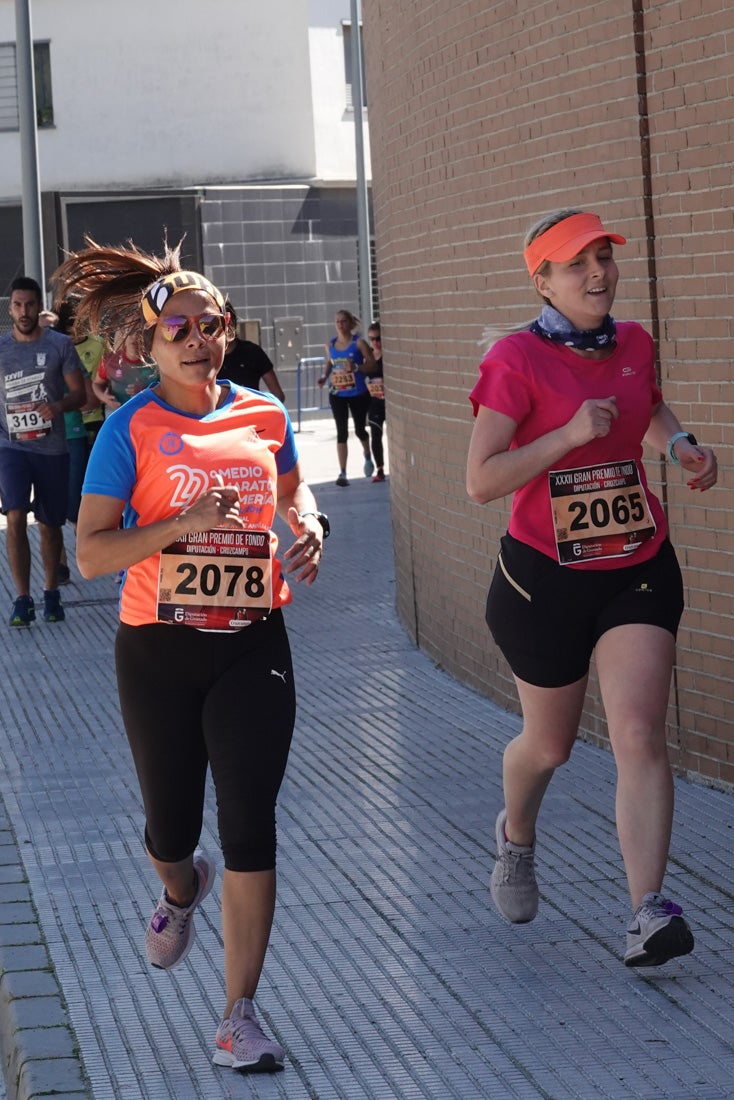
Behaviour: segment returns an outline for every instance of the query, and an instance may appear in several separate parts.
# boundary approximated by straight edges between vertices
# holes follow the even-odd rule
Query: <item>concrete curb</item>
[[[89,1100],[91,1096],[64,997],[54,971],[28,883],[17,841],[4,802],[0,797],[0,1053],[8,1100],[30,1100],[51,1095],[63,1097],[67,1100]]]

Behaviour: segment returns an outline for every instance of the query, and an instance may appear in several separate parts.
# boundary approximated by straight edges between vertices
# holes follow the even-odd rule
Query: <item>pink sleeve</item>
[[[480,365],[480,376],[470,395],[475,417],[481,405],[508,416],[517,423],[521,423],[529,414],[533,406],[533,387],[531,379],[524,368],[525,360],[521,352],[513,346],[512,337],[507,337],[491,348]]]

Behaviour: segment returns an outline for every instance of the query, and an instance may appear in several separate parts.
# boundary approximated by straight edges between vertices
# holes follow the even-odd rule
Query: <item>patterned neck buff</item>
[[[158,280],[147,290],[142,299],[141,305],[146,329],[156,324],[164,307],[170,298],[178,292],[186,290],[202,290],[209,294],[223,313],[226,301],[220,290],[216,287],[205,277],[196,272],[188,271],[180,271],[163,276]]]
[[[601,325],[595,329],[582,331],[575,329],[571,322],[562,314],[549,305],[545,305],[539,316],[530,326],[530,331],[541,337],[563,345],[580,350],[593,351],[613,347],[616,341],[616,324],[611,315],[607,315]]]

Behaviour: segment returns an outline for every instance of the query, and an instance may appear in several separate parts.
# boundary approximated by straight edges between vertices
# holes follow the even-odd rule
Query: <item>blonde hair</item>
[[[535,240],[555,225],[572,216],[582,213],[580,209],[570,208],[564,209],[546,214],[535,222],[526,232],[523,242],[523,250]],[[486,351],[498,340],[505,336],[528,330],[535,318],[529,320],[520,324],[512,325],[505,325],[497,323],[486,326],[477,344]],[[549,261],[545,261],[538,269],[537,274],[545,274]],[[549,304],[547,299],[541,297],[543,303]]]
[[[358,317],[349,310],[345,308],[342,308],[337,310],[336,316],[343,315],[349,320],[352,334],[359,330],[361,326],[361,319]]]

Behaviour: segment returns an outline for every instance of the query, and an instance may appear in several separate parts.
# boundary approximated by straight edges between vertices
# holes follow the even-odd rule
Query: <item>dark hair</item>
[[[181,270],[180,254],[181,242],[173,249],[165,241],[162,257],[138,249],[131,240],[125,246],[102,246],[86,235],[86,248],[70,255],[51,276],[56,309],[66,299],[70,299],[76,311],[74,330],[76,336],[85,336],[91,332],[104,338],[112,345],[120,346],[128,336],[136,337],[141,347],[147,342],[143,337],[144,321],[141,308],[142,295],[161,277]]]
[[[19,276],[12,281],[10,289],[10,296],[15,291],[29,291],[34,292],[40,304],[44,300],[41,288],[38,282],[33,278],[25,276]]]
[[[368,335],[370,331],[374,331],[381,336],[381,326],[379,320],[374,320],[368,327]]]
[[[58,319],[55,327],[58,332],[65,335],[71,336],[74,328],[75,314],[74,303],[68,299],[60,303],[57,311]]]

